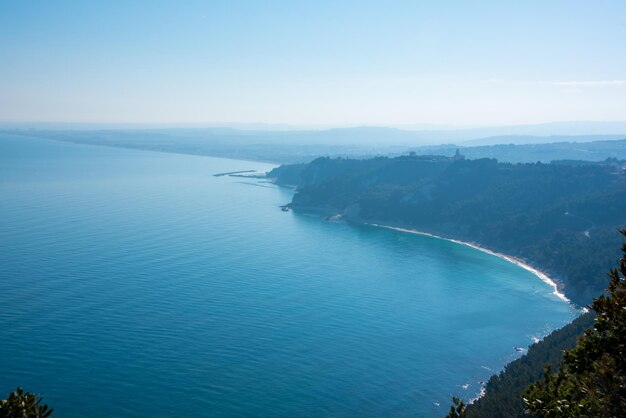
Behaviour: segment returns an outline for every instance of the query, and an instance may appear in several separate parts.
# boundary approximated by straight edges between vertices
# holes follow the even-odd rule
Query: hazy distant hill
[[[461,147],[454,145],[445,145],[418,147],[410,149],[417,154],[426,154],[453,155],[459,148],[466,157],[471,159],[488,158],[494,158],[500,161],[516,163],[523,162],[535,162],[539,161],[547,163],[558,160],[602,161],[608,158],[626,159],[626,139],[606,140],[591,142],[563,142],[519,145],[507,144]]]
[[[64,130],[20,129],[4,130],[8,133],[40,137],[70,142],[152,150],[168,152],[255,160],[282,163],[308,162],[320,156],[360,158],[368,158],[380,155],[397,156],[412,150],[419,154],[435,154],[452,155],[460,145],[452,145],[482,131],[410,131],[387,128],[370,127],[299,131],[279,130],[245,130],[226,127],[205,128],[115,129],[101,130],[88,130],[82,129]],[[516,162],[548,162],[558,159],[579,159],[599,161],[610,158],[626,159],[626,135],[619,137],[608,135],[599,136],[549,137],[503,136],[471,140],[462,147],[464,154],[471,158],[496,158],[501,161]],[[491,143],[501,141],[508,145],[467,146],[467,144]],[[558,139],[568,141],[548,144],[535,144],[544,141],[554,141]],[[533,142],[526,145],[510,145],[509,142]],[[594,142],[587,142],[597,137],[605,140]],[[606,140],[615,138],[623,139],[619,141]]]
[[[556,135],[542,136],[520,135],[504,135],[481,138],[460,142],[464,147],[475,146],[488,145],[509,144],[521,145],[536,144],[565,143],[585,143],[597,141],[602,141],[621,140],[626,139],[626,135]]]
[[[294,184],[299,187],[290,205],[296,210],[314,210],[329,214],[340,214],[350,220],[408,227],[480,244],[491,249],[523,258],[561,281],[567,296],[580,305],[587,304],[606,287],[606,273],[617,261],[620,237],[617,231],[626,224],[626,173],[623,161],[612,160],[602,164],[565,163],[561,164],[509,164],[490,159],[454,161],[447,157],[405,156],[396,158],[378,158],[366,160],[355,160],[320,158],[308,164],[279,167],[268,174],[280,184]]]
[[[399,154],[407,150],[407,146],[380,146],[359,144],[358,139],[349,140],[352,131],[287,131],[261,131],[239,130],[228,128],[207,128],[203,129],[116,130],[73,130],[69,131],[47,130],[5,130],[1,132],[84,144],[99,145],[177,153],[282,163],[308,162],[322,155],[366,158],[378,155]],[[359,135],[352,138],[365,138],[364,143],[368,141],[366,136]]]
[[[407,125],[394,127],[372,126],[320,127],[303,127],[281,124],[245,123],[201,124],[95,124],[43,123],[0,123],[0,130],[22,130],[75,133],[90,131],[109,132],[159,132],[177,136],[211,136],[218,134],[259,138],[263,142],[288,142],[296,140],[302,143],[324,145],[339,145],[412,146],[449,143],[469,145],[490,145],[504,143],[525,144],[529,143],[572,142],[584,142],[607,139],[626,139],[626,121],[574,121],[534,124],[480,127],[459,127],[429,124]]]

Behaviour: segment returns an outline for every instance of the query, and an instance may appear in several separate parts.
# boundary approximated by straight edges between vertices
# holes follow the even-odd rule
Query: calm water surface
[[[0,135],[0,390],[2,396],[19,385],[42,394],[59,417],[326,416],[444,416],[454,393],[470,399],[480,391],[480,383],[518,355],[514,349],[570,321],[577,312],[550,294],[551,289],[528,272],[498,258],[450,242],[383,229],[328,222],[315,217],[283,212],[277,207],[291,200],[291,192],[256,180],[211,176],[219,172],[272,168],[261,163],[88,146]]]

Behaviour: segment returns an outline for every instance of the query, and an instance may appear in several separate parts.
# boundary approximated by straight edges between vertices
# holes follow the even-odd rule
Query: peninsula
[[[295,185],[297,190],[289,207],[296,211],[316,211],[328,216],[339,214],[348,221],[383,225],[419,231],[476,245],[514,258],[554,279],[558,284],[558,290],[578,306],[585,306],[606,287],[606,272],[619,257],[620,236],[617,232],[626,222],[626,163],[622,160],[608,159],[603,162],[590,164],[578,161],[555,161],[551,163],[501,163],[494,159],[468,160],[458,152],[454,157],[409,155],[393,158],[381,157],[363,160],[334,158],[319,158],[307,164],[284,165],[269,172],[268,176],[279,185]]]

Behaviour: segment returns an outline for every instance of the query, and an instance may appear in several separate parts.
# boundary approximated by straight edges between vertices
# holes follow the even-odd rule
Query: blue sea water
[[[290,201],[292,192],[258,180],[212,176],[216,173],[251,169],[267,171],[271,164],[81,145],[5,135],[0,135],[0,397],[19,385],[43,395],[58,417],[333,416],[444,416],[453,394],[468,399],[478,395],[480,383],[520,354],[514,351],[573,319],[578,312],[552,295],[550,288],[530,273],[499,258],[451,242],[373,227],[323,221],[320,217],[280,211],[279,206]]]

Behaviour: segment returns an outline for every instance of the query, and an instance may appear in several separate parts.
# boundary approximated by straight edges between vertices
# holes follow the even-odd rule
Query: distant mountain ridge
[[[605,140],[589,142],[563,142],[528,144],[509,144],[462,146],[452,145],[423,146],[409,149],[417,154],[424,154],[453,155],[457,149],[461,149],[463,153],[470,159],[489,158],[494,158],[501,162],[520,163],[540,162],[548,163],[561,160],[602,161],[612,157],[621,160],[626,159],[626,139],[618,139],[616,140]]]
[[[187,131],[208,132],[230,132],[236,135],[247,135],[260,136],[284,133],[300,137],[349,136],[351,145],[364,145],[357,134],[362,134],[366,137],[377,134],[376,145],[393,145],[392,139],[406,137],[413,141],[412,145],[419,143],[435,144],[455,142],[460,143],[488,138],[504,136],[545,138],[544,143],[565,140],[556,138],[595,136],[599,139],[614,139],[619,136],[626,139],[626,121],[558,121],[543,123],[492,126],[457,126],[432,124],[376,125],[356,124],[341,126],[294,125],[274,123],[110,123],[71,123],[49,122],[0,122],[0,130],[61,131],[73,132],[90,131],[165,131],[170,133]]]
[[[575,159],[599,161],[609,158],[626,159],[626,136],[602,135],[538,137],[522,136],[510,136],[488,137],[464,142],[466,137],[452,138],[445,131],[436,131],[437,138],[427,133],[386,128],[341,128],[319,131],[292,131],[244,130],[227,127],[205,128],[115,129],[97,130],[77,130],[7,129],[0,132],[85,144],[110,146],[168,152],[254,160],[279,163],[291,163],[308,162],[320,156],[360,158],[369,158],[382,155],[396,156],[413,151],[419,154],[437,154],[452,155],[458,147],[470,158],[496,158],[501,161],[516,162],[548,162],[559,159]],[[477,145],[481,143],[489,144],[502,141],[503,145]],[[545,144],[541,141],[562,141]],[[522,145],[509,145],[515,142]]]
[[[539,144],[568,143],[583,143],[603,141],[620,140],[626,139],[626,135],[622,134],[618,135],[606,135],[552,135],[542,136],[520,135],[503,135],[488,137],[473,139],[468,141],[464,141],[460,144],[467,147],[472,146],[510,144],[518,145]]]

